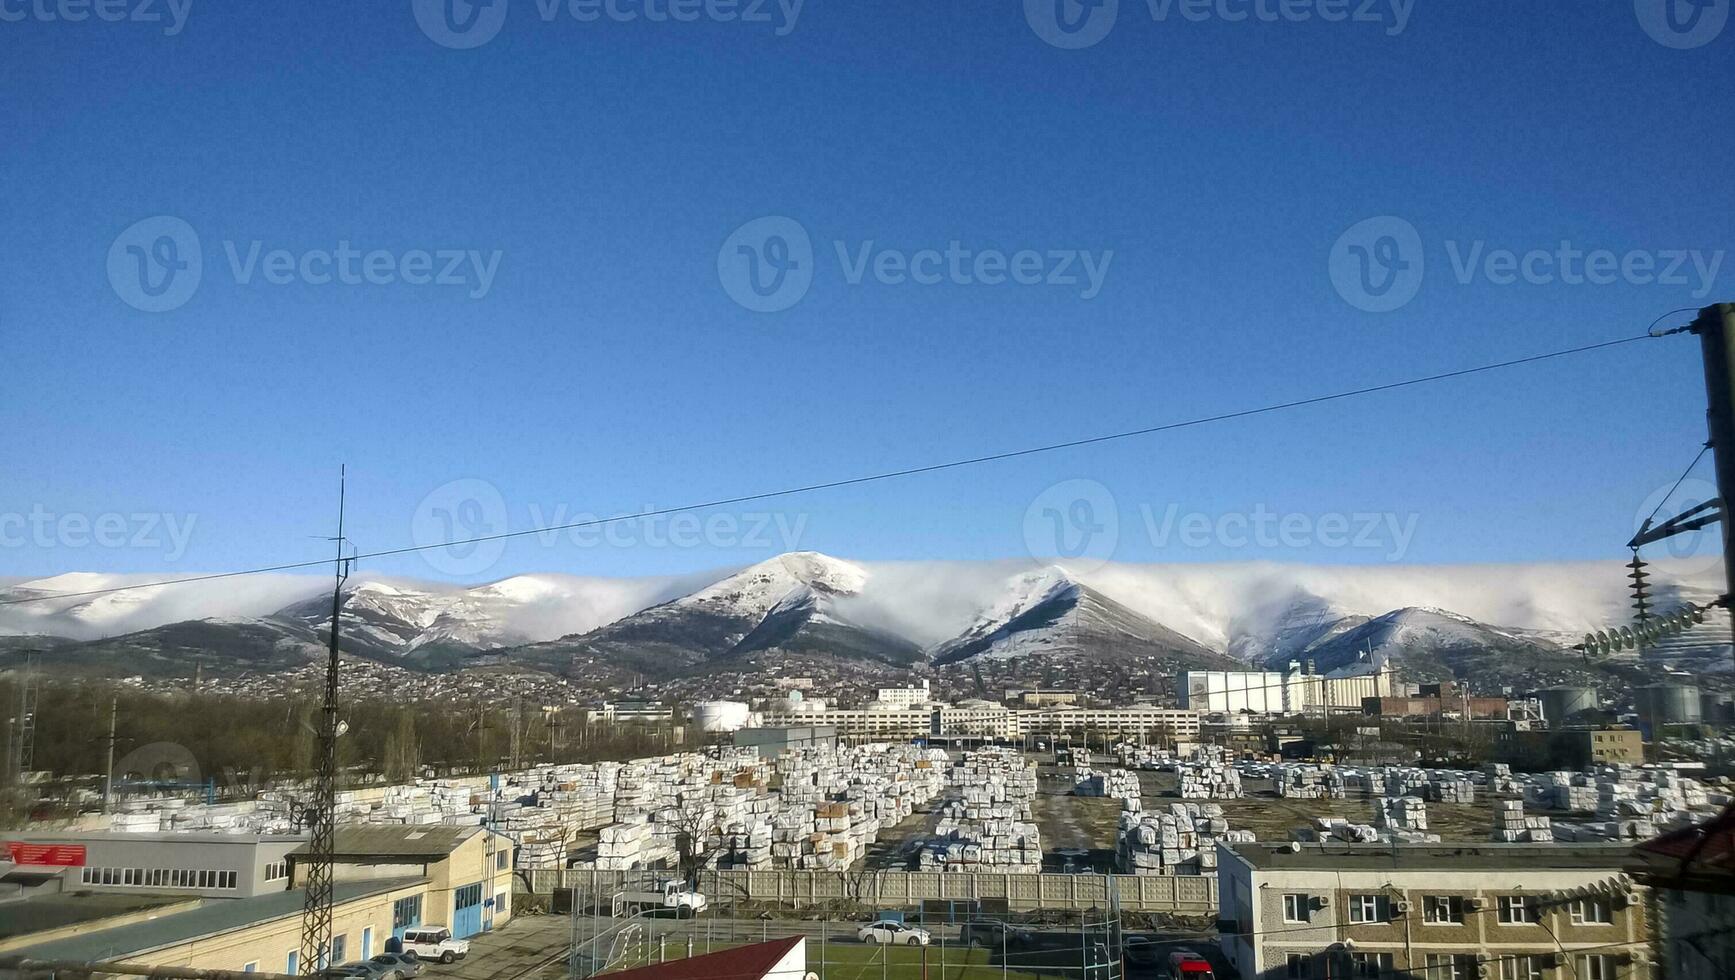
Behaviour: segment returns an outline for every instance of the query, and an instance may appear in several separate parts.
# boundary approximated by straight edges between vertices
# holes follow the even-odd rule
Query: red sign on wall
[[[29,843],[23,842],[7,842],[5,846],[12,862],[22,866],[82,867],[86,862],[86,847],[82,845]]]

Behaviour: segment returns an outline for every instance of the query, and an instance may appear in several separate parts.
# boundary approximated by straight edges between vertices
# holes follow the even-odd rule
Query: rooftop
[[[1694,890],[1735,891],[1735,804],[1716,817],[1704,823],[1674,831],[1638,845],[1633,849],[1630,869],[1650,884]]]
[[[767,974],[794,948],[804,942],[804,937],[798,936],[669,961],[664,963],[608,974],[609,980],[757,980]]]
[[[77,925],[94,924],[104,919],[197,902],[198,898],[184,895],[95,893],[82,892],[23,897],[0,903],[0,941]]]
[[[419,825],[351,825],[338,825],[335,831],[334,856],[341,858],[409,858],[435,860],[446,858],[465,841],[484,831],[480,825],[423,824]],[[292,856],[304,855],[308,849],[306,844],[292,852]]]
[[[1221,845],[1259,870],[1399,871],[1440,869],[1477,870],[1621,869],[1631,851],[1624,843],[1566,844],[1441,843],[1437,844],[1355,844],[1334,841],[1325,843],[1300,843],[1298,851],[1285,844],[1239,844]]]
[[[302,888],[247,898],[207,902],[194,909],[162,915],[141,922],[99,930],[8,951],[8,955],[16,955],[34,959],[89,962],[119,959],[182,944],[200,937],[224,933],[276,919],[301,916],[305,897]],[[333,887],[335,905],[427,882],[423,877],[404,877],[372,880],[338,881]],[[31,900],[6,909],[9,917],[19,907],[35,904]]]

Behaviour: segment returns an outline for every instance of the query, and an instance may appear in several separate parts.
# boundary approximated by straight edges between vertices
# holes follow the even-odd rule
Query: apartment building
[[[1365,699],[1407,696],[1410,688],[1398,681],[1390,664],[1357,664],[1326,674],[1305,673],[1301,664],[1291,663],[1286,671],[1182,671],[1178,684],[1182,707],[1195,711],[1287,715],[1325,712],[1361,713]]]
[[[1430,980],[1651,980],[1645,905],[1638,886],[1621,871],[1630,851],[1622,844],[1470,844],[1374,845],[1300,843],[1288,845],[1221,844],[1218,853],[1221,946],[1247,980],[1335,980],[1352,977],[1383,978],[1426,977]]]

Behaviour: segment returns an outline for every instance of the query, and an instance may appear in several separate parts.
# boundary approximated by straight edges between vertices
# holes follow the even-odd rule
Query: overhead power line
[[[1402,380],[1101,435],[782,489],[748,494],[622,515],[466,538],[435,544],[417,545],[352,555],[351,561],[399,556],[445,548],[584,528],[862,485],[1175,431],[1215,423],[1237,420],[1455,379],[1577,355],[1657,338],[1649,333]],[[100,596],[114,593],[326,566],[330,559],[283,563],[253,568],[76,592],[1,600],[0,606]]]

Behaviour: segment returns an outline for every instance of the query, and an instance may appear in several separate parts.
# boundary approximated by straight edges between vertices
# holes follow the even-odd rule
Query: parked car
[[[991,949],[1024,947],[1034,944],[1036,937],[1033,931],[994,920],[972,920],[964,923],[960,928],[960,940],[963,944]]]
[[[328,967],[315,971],[314,976],[317,980],[377,980],[374,974],[367,966],[352,963],[343,965]]]
[[[425,965],[414,953],[384,953],[371,958],[368,962],[379,967],[384,971],[390,971],[390,975],[382,975],[381,980],[391,980],[392,976],[406,980],[419,976],[425,969]]]
[[[931,936],[926,930],[894,922],[880,921],[863,925],[858,931],[858,939],[865,943],[884,945],[899,945],[928,946],[931,941]]]
[[[1188,951],[1178,951],[1170,954],[1168,964],[1168,975],[1171,980],[1214,980],[1214,975],[1208,961],[1196,953]]]
[[[1127,963],[1140,967],[1157,967],[1162,960],[1165,947],[1144,936],[1127,935],[1123,937],[1123,954]]]
[[[405,953],[412,953],[420,960],[436,960],[443,964],[449,964],[467,956],[469,945],[468,941],[453,938],[449,930],[443,927],[430,928],[415,928],[406,930],[402,938],[402,947]]]

